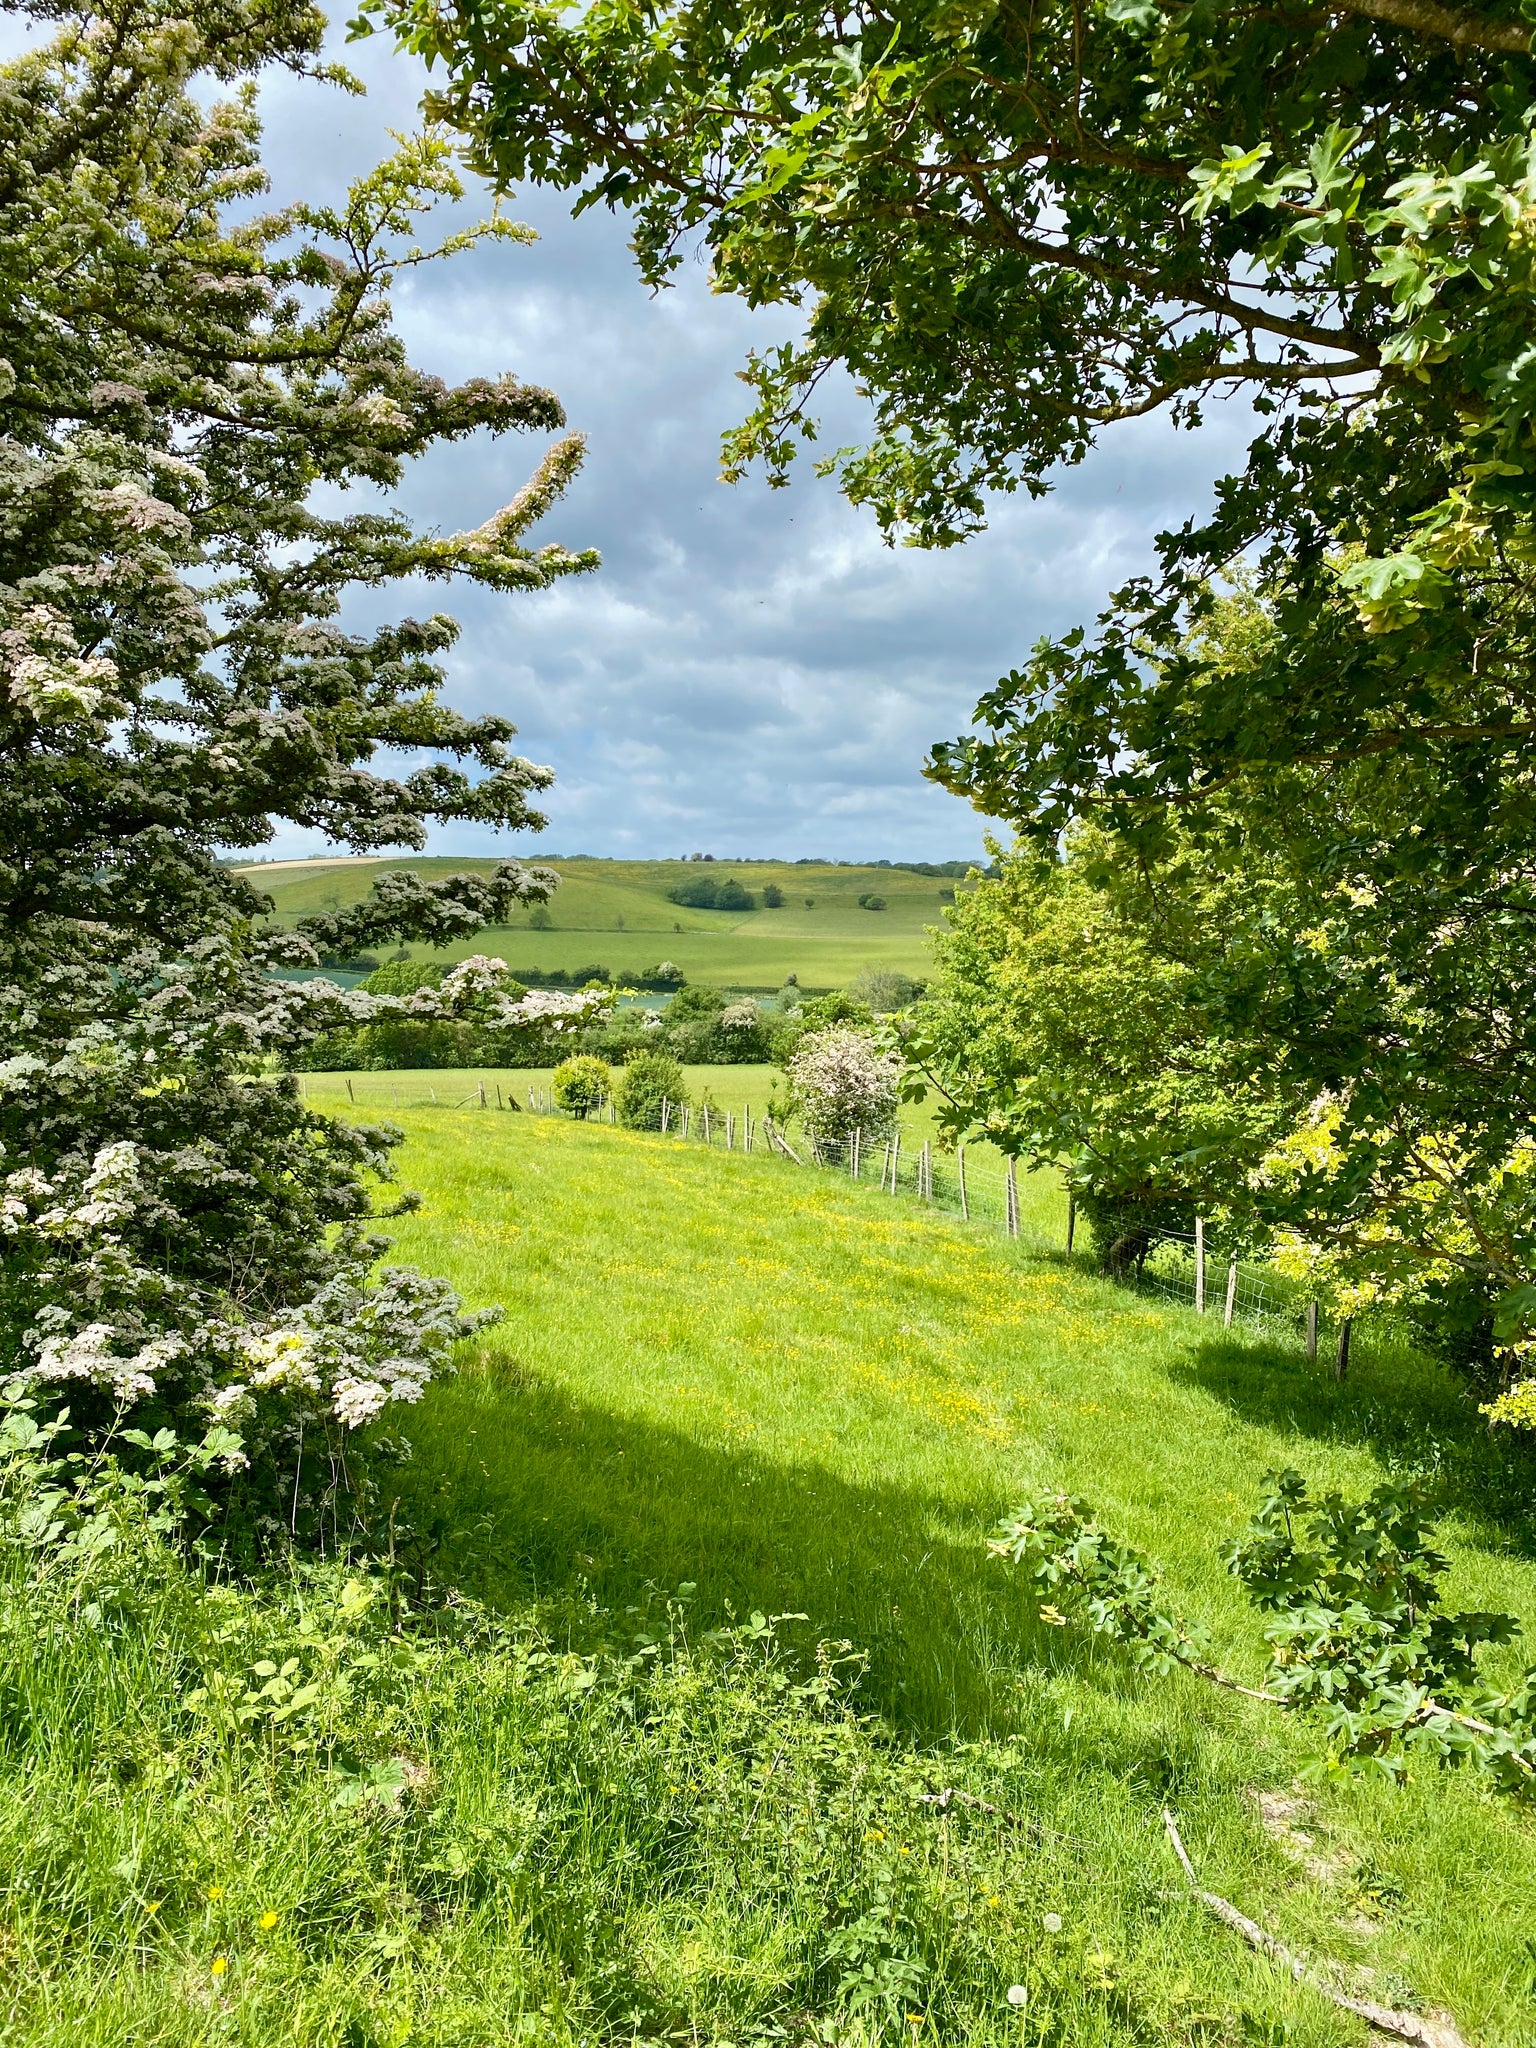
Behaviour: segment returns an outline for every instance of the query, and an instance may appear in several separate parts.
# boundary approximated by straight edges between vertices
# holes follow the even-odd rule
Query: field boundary
[[[900,1132],[885,1140],[857,1132],[835,1141],[800,1138],[794,1145],[769,1114],[754,1115],[748,1104],[738,1112],[715,1105],[673,1104],[665,1098],[650,1117],[623,1127],[745,1156],[764,1149],[803,1170],[818,1170],[868,1184],[893,1197],[902,1195],[969,1223],[995,1228],[1039,1255],[1073,1256],[1076,1214],[1070,1204],[1064,1239],[1053,1239],[1021,1222],[1016,1163],[1010,1159],[1002,1172],[968,1157],[964,1144],[951,1153],[938,1150],[930,1138],[917,1146],[904,1144]],[[1127,1270],[1107,1275],[1128,1288],[1174,1301],[1202,1315],[1219,1315],[1224,1329],[1240,1324],[1294,1337],[1298,1334],[1298,1307],[1273,1269],[1218,1245],[1201,1229],[1191,1233],[1155,1229]],[[569,1121],[618,1125],[617,1108],[611,1097],[586,1114],[560,1109],[548,1088],[528,1086],[525,1112]],[[484,1084],[453,1107],[490,1106]],[[1316,1322],[1307,1325],[1308,1350],[1315,1350]]]

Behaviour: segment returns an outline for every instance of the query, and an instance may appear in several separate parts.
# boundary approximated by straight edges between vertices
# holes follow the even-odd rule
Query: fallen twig
[[[1433,2019],[1380,2006],[1349,1994],[1221,1896],[1201,1887],[1171,1811],[1163,1810],[1167,1834],[1194,1894],[1211,1912],[1253,1946],[1286,1969],[1297,1982],[1304,1983],[1335,2004],[1363,2018],[1380,2031],[1429,2048],[1468,2048],[1464,2038],[1448,2015]]]

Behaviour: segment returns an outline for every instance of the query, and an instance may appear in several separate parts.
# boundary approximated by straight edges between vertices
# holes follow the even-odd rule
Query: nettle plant
[[[1245,1539],[1230,1546],[1226,1561],[1265,1619],[1271,1661],[1261,1687],[1245,1685],[1212,1662],[1209,1630],[1168,1605],[1150,1561],[1102,1529],[1087,1502],[1057,1495],[1019,1508],[990,1543],[991,1554],[1023,1567],[1042,1596],[1040,1617],[1054,1627],[1077,1623],[1126,1647],[1137,1667],[1160,1676],[1182,1667],[1203,1680],[1287,1711],[1310,1710],[1322,1715],[1328,1751],[1320,1771],[1358,1769],[1400,1778],[1415,1754],[1474,1767],[1503,1790],[1528,1798],[1536,1794],[1536,1670],[1501,1690],[1482,1673],[1477,1657],[1484,1647],[1511,1643],[1521,1631],[1514,1617],[1477,1611],[1444,1612],[1440,1600],[1447,1559],[1431,1547],[1427,1495],[1417,1482],[1383,1482],[1365,1502],[1347,1502],[1335,1491],[1314,1498],[1300,1474],[1289,1469],[1266,1475],[1261,1502]]]
[[[552,775],[513,753],[505,717],[464,718],[441,701],[439,657],[457,630],[443,615],[351,634],[336,622],[345,595],[407,577],[465,576],[501,591],[535,592],[596,565],[594,555],[526,541],[580,463],[579,438],[553,438],[525,488],[478,528],[448,536],[418,533],[386,498],[413,457],[481,431],[556,434],[564,419],[554,396],[505,376],[452,386],[411,366],[390,324],[396,274],[489,236],[528,238],[500,218],[427,249],[416,240],[422,215],[462,195],[446,145],[432,134],[405,142],[336,206],[254,211],[264,187],[251,74],[274,64],[321,79],[322,15],[302,2],[112,0],[102,9],[38,6],[52,33],[0,73],[0,1232],[0,1370],[69,1400],[73,1427],[98,1441],[110,1433],[239,1427],[253,1496],[281,1489],[285,1524],[344,1468],[347,1433],[420,1389],[476,1321],[440,1282],[377,1265],[374,1196],[399,1133],[344,1124],[306,1107],[286,1071],[314,1035],[388,1013],[525,1021],[501,961],[468,960],[437,989],[389,998],[273,979],[274,970],[389,941],[456,942],[550,892],[555,876],[514,864],[431,882],[391,872],[360,903],[279,931],[265,899],[225,862],[290,821],[355,852],[423,845],[432,822],[539,827],[533,800]],[[525,998],[545,1021],[583,1023],[594,1003]],[[375,509],[333,512],[343,490],[371,486]]]

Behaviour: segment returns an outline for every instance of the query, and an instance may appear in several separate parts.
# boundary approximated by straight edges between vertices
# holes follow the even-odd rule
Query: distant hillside
[[[849,866],[820,862],[633,861],[529,855],[560,872],[562,884],[547,908],[548,929],[535,911],[439,952],[413,947],[418,957],[457,958],[475,950],[499,954],[515,969],[568,970],[602,964],[621,977],[639,975],[665,958],[676,963],[690,979],[741,989],[774,989],[793,973],[806,988],[841,986],[866,966],[890,967],[920,977],[932,966],[926,928],[937,923],[966,871],[963,863]],[[261,864],[244,871],[272,897],[277,918],[287,924],[317,910],[338,908],[366,894],[377,872],[406,867],[427,875],[493,869],[495,859],[406,857]],[[735,880],[753,900],[753,909],[707,909],[673,902],[668,893],[703,880]],[[777,887],[784,899],[780,908],[765,907],[763,890]],[[859,897],[881,897],[884,909],[861,908]]]

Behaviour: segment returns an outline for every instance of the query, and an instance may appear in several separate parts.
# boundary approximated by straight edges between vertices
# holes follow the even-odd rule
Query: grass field
[[[489,929],[433,957],[458,958],[475,951],[504,957],[514,969],[533,967],[564,970],[601,963],[622,978],[670,958],[692,979],[737,988],[776,989],[792,972],[807,989],[846,985],[864,966],[887,967],[921,977],[929,968],[928,927],[938,923],[956,881],[883,869],[761,862],[708,864],[574,859],[553,863],[563,880],[549,907],[552,929],[535,929],[524,912],[511,925]],[[411,858],[407,860],[354,860],[252,868],[248,873],[272,898],[279,921],[291,923],[304,914],[346,906],[366,894],[375,875],[400,866],[438,875],[461,871],[490,871],[493,860]],[[736,913],[688,909],[667,901],[666,890],[701,873],[719,879],[732,874],[757,897],[769,881],[783,888],[784,907]],[[875,913],[858,907],[859,895],[883,895],[888,907]]]
[[[483,1087],[488,1106],[510,1100],[526,1106],[531,1090],[549,1092],[553,1068],[530,1069],[435,1069],[306,1073],[300,1078],[305,1097],[319,1107],[344,1115],[361,1110],[391,1121],[400,1109],[459,1108],[473,1118]],[[687,1065],[683,1069],[691,1103],[710,1102],[717,1111],[763,1116],[785,1079],[774,1065]],[[1058,1174],[1044,1170],[1018,1179],[1021,1232],[1039,1246],[1064,1244],[1067,1200]],[[1004,1213],[1005,1156],[983,1141],[967,1146],[968,1182],[977,1213],[998,1221]],[[917,1148],[937,1135],[937,1111],[931,1104],[901,1104],[897,1118],[908,1166]],[[873,1157],[863,1164],[866,1176],[875,1174]]]
[[[424,1206],[391,1224],[394,1252],[506,1311],[404,1420],[412,1454],[383,1470],[398,1564],[448,1591],[403,1638],[337,1566],[297,1566],[291,1586],[203,1591],[158,1549],[82,1552],[93,1598],[64,1603],[23,1542],[0,1547],[13,1618],[0,1637],[0,1950],[6,1958],[6,2039],[22,2048],[274,2048],[743,2048],[919,2048],[927,2039],[977,2048],[1347,2048],[1366,2028],[1254,1953],[1189,1896],[1160,1821],[1175,1807],[1203,1882],[1381,2003],[1453,2013],[1471,2048],[1527,2048],[1533,2037],[1533,1819],[1462,1776],[1304,1783],[1315,1731],[1180,1673],[1151,1682],[1094,1639],[1049,1627],[985,1542],[999,1515],[1036,1489],[1072,1488],[1163,1564],[1173,1601],[1210,1622],[1221,1662],[1251,1678],[1263,1664],[1257,1625],[1219,1559],[1275,1463],[1357,1494],[1388,1471],[1422,1470],[1438,1485],[1455,1602],[1536,1617],[1532,1471],[1490,1440],[1452,1381],[1411,1358],[1364,1355],[1344,1385],[1286,1347],[1153,1304],[1037,1248],[1060,1228],[1059,1189],[1033,1178],[1019,1244],[841,1177],[589,1123],[420,1104],[416,1077],[362,1076],[403,1094],[401,1176]],[[253,1690],[288,1673],[310,1702],[290,1721]],[[219,1733],[209,1689],[257,1715],[238,1740]],[[342,1076],[305,1077],[316,1104],[346,1102]],[[992,1810],[931,1802],[956,1785]]]
[[[912,1743],[980,1742],[991,1797],[1055,1818],[1085,1843],[1072,1907],[1124,1981],[1179,1969],[1233,2016],[1263,2007],[1299,2039],[1358,2039],[1359,2025],[1282,1985],[1223,1931],[1184,1911],[1157,1819],[1167,1798],[1185,1815],[1206,1879],[1302,1947],[1356,1961],[1456,2013],[1472,2041],[1531,2039],[1532,1824],[1462,1780],[1425,1771],[1401,1791],[1354,1781],[1307,1792],[1304,1849],[1266,1834],[1254,1789],[1288,1787],[1313,1750],[1307,1732],[1185,1678],[1143,1683],[1117,1659],[1040,1627],[983,1542],[997,1516],[1031,1488],[1063,1487],[1089,1494],[1112,1525],[1161,1559],[1179,1598],[1214,1622],[1224,1659],[1256,1673],[1258,1633],[1217,1553],[1243,1526],[1264,1468],[1281,1462],[1354,1492],[1405,1461],[1440,1474],[1459,1601],[1536,1616],[1528,1471],[1511,1475],[1451,1383],[1423,1365],[1369,1363],[1344,1387],[1291,1352],[1211,1328],[952,1222],[765,1160],[707,1156],[651,1137],[526,1117],[480,1120],[409,1110],[408,1178],[427,1193],[423,1212],[398,1227],[398,1250],[508,1313],[459,1379],[434,1391],[414,1427],[417,1484],[435,1490],[451,1572],[506,1604],[578,1588],[611,1608],[643,1599],[646,1586],[696,1582],[700,1616],[792,1610],[871,1653],[871,1699]]]

